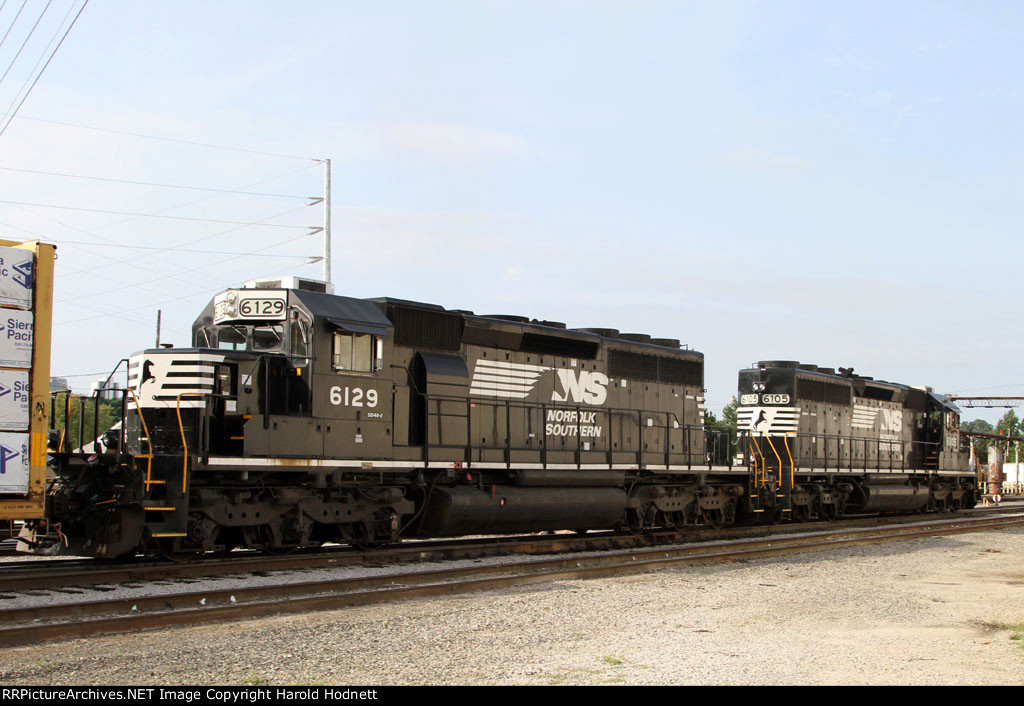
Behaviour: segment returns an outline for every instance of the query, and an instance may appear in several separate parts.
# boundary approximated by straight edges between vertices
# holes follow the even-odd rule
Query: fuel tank
[[[927,504],[929,496],[928,487],[918,487],[899,484],[890,484],[888,485],[867,485],[862,488],[866,499],[864,504],[859,510],[863,512],[890,512],[919,510]]]
[[[422,536],[456,536],[469,534],[514,533],[562,529],[596,529],[613,527],[621,518],[627,505],[627,494],[619,488],[555,488],[518,487],[502,485],[483,489],[469,486],[439,487],[434,489],[430,495],[419,532]]]

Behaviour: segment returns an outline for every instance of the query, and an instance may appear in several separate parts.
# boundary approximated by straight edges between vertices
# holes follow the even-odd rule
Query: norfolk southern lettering
[[[602,432],[602,426],[596,424],[598,412],[556,409],[550,409],[547,413],[545,432],[546,436],[574,436],[594,438],[600,437]]]

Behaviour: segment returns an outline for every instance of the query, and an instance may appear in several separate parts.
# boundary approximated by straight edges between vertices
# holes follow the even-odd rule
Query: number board
[[[214,319],[216,323],[227,320],[282,320],[286,318],[286,312],[287,294],[283,292],[269,292],[257,290],[231,290],[218,296],[215,300],[215,310]]]

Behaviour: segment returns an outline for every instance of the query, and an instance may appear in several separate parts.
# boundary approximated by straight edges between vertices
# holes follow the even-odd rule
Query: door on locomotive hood
[[[388,332],[386,328],[369,324],[329,320],[330,363],[316,378],[314,408],[316,419],[322,426],[324,455],[328,458],[389,458],[392,454],[392,380],[385,367],[385,339]]]

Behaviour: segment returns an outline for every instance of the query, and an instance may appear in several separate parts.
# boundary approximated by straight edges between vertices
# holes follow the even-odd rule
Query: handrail
[[[183,451],[182,488],[182,493],[186,492],[187,482],[188,454],[188,449],[186,437],[184,431],[180,405],[182,397],[190,396],[197,397],[206,397],[208,393],[202,392],[183,392],[177,395],[176,404],[176,411],[182,443]]]
[[[758,460],[759,452],[756,456],[752,454],[754,465],[754,481],[756,486],[761,487],[764,483],[764,477],[766,470],[764,474],[759,474]],[[748,452],[756,448],[753,442],[748,436]]]
[[[781,486],[783,475],[784,470],[780,455],[771,440],[770,436],[765,437],[768,442],[770,447],[775,455],[777,459],[779,464],[778,468],[779,470],[778,475],[780,484]]]
[[[754,443],[754,449],[756,450],[757,456],[761,458],[762,476],[762,484],[767,482],[767,460],[765,456],[761,450],[759,443]]]
[[[790,491],[794,487],[795,481],[795,462],[793,458],[791,450],[788,443],[788,438],[790,433],[796,434],[793,432],[787,432],[784,436],[784,441],[790,462]]]
[[[452,449],[467,448],[466,462],[470,462],[468,441],[472,432],[472,417],[468,407],[478,405],[487,407],[495,411],[504,409],[506,416],[504,454],[506,466],[511,468],[511,451],[541,451],[542,462],[546,464],[547,443],[539,449],[523,447],[511,447],[511,414],[513,410],[533,411],[541,413],[544,424],[551,406],[545,403],[504,399],[468,398],[463,396],[440,393],[427,393],[422,395],[428,418],[442,420],[447,418],[466,419],[467,444],[455,443],[429,444],[429,435],[424,447],[425,460],[429,460],[429,448]],[[676,412],[607,407],[595,408],[584,405],[560,405],[558,408],[576,412],[576,445],[572,451],[577,467],[582,463],[581,454],[585,453],[581,433],[583,422],[582,412],[608,412],[609,422],[616,415],[634,418],[639,431],[639,438],[633,453],[637,454],[637,463],[641,464],[645,453],[664,453],[666,466],[671,456],[667,434],[672,430],[669,423],[674,421],[678,425],[677,429],[685,435],[697,430],[703,430],[703,425],[692,425],[680,424]],[[644,415],[651,417],[664,417],[666,423],[657,425],[666,431],[665,450],[646,451],[643,445]],[[464,411],[443,411],[442,402],[460,402],[468,408]],[[611,464],[612,445],[606,442],[606,449],[594,448],[588,452],[605,453]],[[679,455],[685,455],[687,468],[694,467],[688,451]],[[690,449],[688,437],[684,448]],[[391,366],[399,369],[403,366]],[[622,452],[630,453],[623,448]]]
[[[153,456],[152,451],[152,440],[139,403],[133,388],[126,389],[132,398],[144,432],[148,450],[144,458],[147,458],[147,472],[145,484],[145,488],[148,493],[150,485],[163,483],[166,481],[153,481],[151,477]]]
[[[542,463],[547,464],[548,445],[544,443],[540,448],[514,445],[511,436],[511,415],[518,411],[542,413],[545,422],[551,405],[532,401],[482,398],[469,399],[464,396],[441,393],[423,393],[414,388],[414,392],[425,399],[428,420],[466,419],[466,439],[456,444],[431,444],[429,434],[425,442],[425,454],[430,448],[443,449],[467,448],[472,436],[472,415],[465,410],[465,405],[475,405],[495,411],[505,409],[505,437],[503,446],[505,465],[511,468],[511,453],[515,451],[540,451]],[[648,453],[664,454],[667,462],[671,457],[669,433],[676,430],[672,428],[670,421],[679,421],[676,412],[560,404],[557,408],[578,413],[575,425],[577,429],[576,446],[567,450],[574,454],[576,464],[581,463],[580,456],[584,453],[579,431],[582,426],[581,412],[597,411],[606,414],[609,425],[618,417],[625,417],[637,425],[635,445],[618,450],[625,453],[636,453],[637,465],[642,465],[644,456]],[[874,437],[846,435],[787,433],[781,435],[788,459],[791,484],[795,481],[796,457],[788,439],[811,435],[818,438],[824,455],[820,460],[829,470],[828,450],[834,443],[837,455],[835,471],[852,470],[856,464],[854,447],[860,444],[865,452],[863,463],[866,470],[870,463],[866,452],[868,443],[877,441]],[[756,440],[758,436],[766,438],[777,460],[781,480],[787,463],[781,459],[781,451],[767,435],[751,435],[747,435],[748,449],[753,461],[755,482],[767,482],[768,460]],[[706,425],[680,424],[678,428],[686,440],[680,456],[684,456],[686,468],[713,466],[714,460],[706,457],[698,464],[693,463],[689,434],[698,431],[705,435],[709,429]],[[652,451],[644,449],[645,431],[645,416],[663,420],[656,425],[665,429],[664,449],[660,445]],[[890,442],[888,463],[882,465],[880,455],[876,453],[875,465],[880,470],[897,470],[906,466],[906,453],[899,453],[900,466],[896,466],[891,446],[899,443],[937,447],[938,442],[908,441]],[[610,437],[603,437],[593,451],[607,453],[611,465],[611,455],[614,451]],[[430,404],[443,401],[460,402],[462,409],[444,411],[444,405]],[[743,430],[722,427],[722,431],[738,434],[737,442],[742,443]],[[725,465],[733,466],[735,460],[730,452]],[[843,448],[848,445],[849,458],[843,459]],[[411,373],[403,366],[391,366],[406,370],[411,381]],[[711,433],[722,433],[713,428]],[[811,459],[812,465],[819,459]]]

